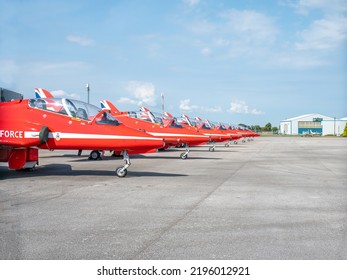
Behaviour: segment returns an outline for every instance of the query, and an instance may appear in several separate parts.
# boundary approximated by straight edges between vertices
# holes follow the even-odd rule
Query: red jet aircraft
[[[189,118],[186,114],[182,114],[181,118],[180,118],[179,122],[186,127],[194,127],[198,130],[197,131],[209,137],[211,142],[213,143],[213,146],[209,148],[209,151],[213,152],[215,149],[215,142],[224,142],[230,140],[230,135],[227,134],[222,130],[217,129],[210,124],[210,123],[202,121],[201,118],[197,118],[193,120]]]
[[[220,122],[212,122],[208,120],[206,120],[210,125],[210,126],[215,128],[216,129],[221,131],[225,134],[230,136],[230,137],[229,141],[224,145],[228,148],[233,140],[234,144],[237,144],[237,140],[241,139],[243,136],[234,129],[233,128],[233,127],[228,124]]]
[[[162,138],[165,143],[164,150],[171,146],[176,146],[185,145],[187,150],[179,155],[183,159],[187,159],[189,152],[189,146],[196,146],[209,142],[209,137],[202,134],[193,129],[189,129],[184,127],[178,123],[176,121],[173,117],[165,116],[161,114],[151,112],[146,108],[142,107],[140,112],[131,111],[129,112],[121,112],[110,102],[102,99],[101,104],[102,107],[110,110],[114,116],[127,126],[144,131],[152,136]]]
[[[237,125],[234,129],[238,134],[242,136],[242,142],[245,143],[247,139],[249,141],[254,139],[254,137],[257,137],[261,135],[244,127],[238,126]]]
[[[18,170],[28,168],[33,168],[38,162],[38,149],[72,149],[76,150],[80,149],[95,150],[113,150],[118,151],[122,154],[126,164],[115,169],[118,177],[125,177],[127,173],[127,169],[130,165],[130,161],[128,153],[143,153],[163,147],[164,143],[161,139],[148,134],[144,132],[129,128],[113,117],[108,110],[99,108],[84,102],[64,98],[60,99],[56,98],[48,98],[42,99],[16,100],[9,102],[0,102],[0,162],[7,162],[10,169]]]

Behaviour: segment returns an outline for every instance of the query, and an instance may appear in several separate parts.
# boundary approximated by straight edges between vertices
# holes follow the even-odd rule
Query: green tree
[[[272,127],[272,130],[273,134],[278,134],[278,128],[276,127]]]
[[[271,123],[267,123],[264,128],[264,131],[271,131],[272,127]]]
[[[341,136],[343,137],[347,137],[347,122],[344,129],[344,130]]]
[[[260,125],[255,125],[253,131],[258,132],[260,132],[262,129]]]

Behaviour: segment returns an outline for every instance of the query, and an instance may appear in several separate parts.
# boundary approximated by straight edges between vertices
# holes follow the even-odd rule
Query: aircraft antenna
[[[164,107],[164,93],[161,93],[162,105],[162,113],[164,113],[165,112]]]
[[[90,85],[88,84],[86,85],[87,91],[87,99],[89,105],[90,102]]]

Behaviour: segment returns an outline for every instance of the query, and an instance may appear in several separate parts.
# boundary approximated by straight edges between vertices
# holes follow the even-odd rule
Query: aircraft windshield
[[[210,121],[206,121],[207,124],[212,128],[218,128],[218,124],[215,122]]]
[[[179,122],[177,118],[173,118],[173,120],[170,125],[170,127],[180,128],[184,128],[183,127]]]
[[[128,111],[128,116],[134,118],[140,119],[146,121],[163,125],[163,118],[169,118],[159,113],[154,113],[147,111],[130,111],[129,113]]]
[[[222,130],[226,130],[230,129],[230,125],[225,123],[219,123],[221,131]]]
[[[192,126],[196,126],[196,124],[195,120],[189,119],[191,118],[183,117],[179,117],[178,119],[177,117],[177,122],[180,123],[186,124]]]
[[[110,114],[107,112],[103,112],[96,116],[96,123],[99,124],[103,124],[117,126],[121,123],[120,122]]]
[[[38,98],[39,99],[29,99],[29,106],[35,108],[53,112],[65,115],[75,118],[83,119],[84,120],[89,121],[93,120],[100,110],[100,108],[90,104],[80,101],[65,98],[61,99],[55,98],[46,98],[42,99]]]
[[[206,130],[210,130],[211,128],[210,124],[204,121],[195,119],[190,122],[194,123],[195,126],[198,127],[200,126],[201,128]]]
[[[225,124],[219,122],[215,122],[209,121],[208,122],[212,128],[215,128],[219,130],[227,130],[228,128],[229,127]]]

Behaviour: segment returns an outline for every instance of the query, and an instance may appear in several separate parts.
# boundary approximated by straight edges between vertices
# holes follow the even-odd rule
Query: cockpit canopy
[[[221,122],[219,124],[222,130],[232,130],[233,128],[230,124]]]
[[[212,128],[210,124],[207,122],[200,119],[194,119],[190,118],[183,114],[181,118],[179,118],[178,122],[181,123],[201,129],[210,130]]]
[[[81,101],[64,98],[61,99],[57,98],[39,98],[35,99],[29,99],[29,107],[36,108],[68,116],[72,118],[76,118],[87,121],[92,121],[96,118],[96,123],[100,124],[119,125],[120,122],[113,117],[112,115],[105,111],[101,112],[101,109],[95,106]]]
[[[139,119],[157,124],[165,126],[167,126],[179,128],[184,128],[177,121],[177,119],[163,114],[154,112],[146,111],[129,111],[127,116],[134,118]]]

